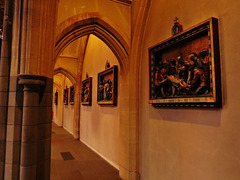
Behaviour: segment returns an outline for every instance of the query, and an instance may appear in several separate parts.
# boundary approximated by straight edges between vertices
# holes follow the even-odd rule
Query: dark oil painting
[[[113,66],[111,67],[106,69],[98,74],[98,89],[97,100],[99,105],[112,105],[116,106],[117,104],[117,76],[118,70],[117,66]]]
[[[215,69],[218,64],[216,62],[220,60],[215,49],[217,45],[216,43],[214,48],[213,34],[211,30],[212,25],[208,21],[198,26],[196,26],[192,29],[183,33],[178,36],[168,40],[154,47],[149,49],[150,69],[150,103],[160,106],[207,106],[207,104],[216,105],[217,101],[217,90],[216,73]]]
[[[92,77],[89,77],[83,81],[82,82],[81,100],[81,104],[84,105],[88,105],[90,106],[92,102]]]
[[[70,94],[69,101],[72,106],[74,103],[74,94],[75,96],[74,86],[71,86],[70,89]]]

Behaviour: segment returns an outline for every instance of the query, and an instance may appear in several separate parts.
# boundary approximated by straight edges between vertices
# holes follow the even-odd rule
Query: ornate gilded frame
[[[220,108],[222,105],[221,91],[220,64],[218,27],[218,20],[215,18],[211,18],[178,34],[160,43],[149,48],[149,103],[156,107],[214,107]]]

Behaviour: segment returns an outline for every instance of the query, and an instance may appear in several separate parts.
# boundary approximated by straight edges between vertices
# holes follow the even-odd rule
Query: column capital
[[[19,76],[18,74],[18,79],[19,79],[18,83],[19,85],[23,85],[24,87],[24,91],[38,91],[40,87],[44,87],[46,84],[46,80],[47,78],[43,76],[36,75],[24,74],[20,74]]]

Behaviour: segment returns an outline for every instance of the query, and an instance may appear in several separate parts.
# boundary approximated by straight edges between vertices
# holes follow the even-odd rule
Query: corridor
[[[118,171],[98,155],[81,142],[73,139],[72,135],[68,133],[65,129],[58,127],[54,122],[52,125],[52,135],[51,158],[51,180],[121,180],[118,175]]]

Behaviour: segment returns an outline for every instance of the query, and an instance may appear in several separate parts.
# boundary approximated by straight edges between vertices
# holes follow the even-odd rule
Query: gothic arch
[[[57,89],[60,94],[61,90],[62,87],[59,83],[53,82],[53,86]]]
[[[53,75],[55,75],[59,73],[60,73],[66,76],[72,83],[74,86],[76,83],[76,75],[75,75],[66,69],[61,67],[60,68],[54,69],[54,71]]]
[[[88,13],[79,14],[68,19],[57,26],[56,33],[57,35],[55,41],[55,48],[56,46],[55,55],[55,61],[58,56],[70,43],[79,38],[86,35],[93,34],[99,38],[105,43],[106,43],[116,56],[123,71],[127,68],[127,61],[129,54],[129,41],[125,34],[121,32],[121,30],[114,24],[110,20],[96,12],[92,12]]]
[[[119,112],[120,120],[119,130],[120,142],[120,149],[123,150],[119,157],[119,168],[120,176],[125,179],[129,179],[130,173],[132,177],[136,176],[136,170],[135,166],[138,166],[137,161],[138,144],[136,143],[136,139],[138,135],[135,131],[130,131],[130,128],[135,127],[137,130],[137,125],[132,126],[132,124],[137,122],[131,123],[130,114],[131,113],[135,115],[136,112],[135,109],[131,110],[128,101],[130,101],[130,98],[128,90],[129,86],[129,75],[130,67],[129,69],[130,47],[130,41],[126,35],[114,24],[110,20],[96,12],[92,13],[85,13],[71,17],[57,26],[56,33],[57,35],[55,39],[55,62],[59,55],[70,43],[79,38],[88,35],[92,34],[96,36],[104,42],[112,51],[115,55],[119,62],[120,66],[120,71],[121,75],[119,79],[121,86],[120,85],[121,97],[119,97],[120,114]],[[78,121],[76,127],[79,127]],[[123,132],[132,132],[130,133],[121,133]]]

